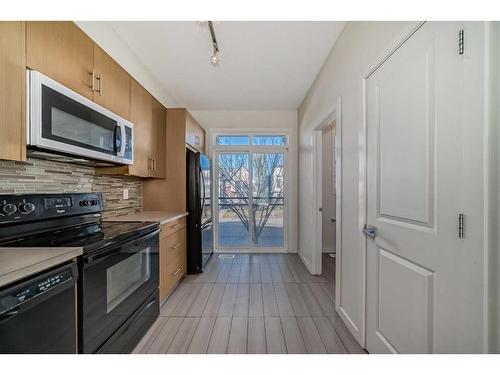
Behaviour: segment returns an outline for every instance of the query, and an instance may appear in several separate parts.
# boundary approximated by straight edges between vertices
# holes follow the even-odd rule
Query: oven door
[[[131,315],[157,290],[159,282],[159,232],[157,228],[154,232],[136,237],[83,256],[81,277],[79,286],[80,300],[80,319],[79,323],[80,331],[80,351],[84,353],[95,353]]]
[[[28,138],[30,146],[46,149],[69,155],[76,155],[88,158],[127,164],[132,163],[133,133],[132,124],[93,102],[38,72],[29,71],[30,109]]]

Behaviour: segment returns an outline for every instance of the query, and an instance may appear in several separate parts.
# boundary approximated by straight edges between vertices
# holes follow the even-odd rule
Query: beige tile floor
[[[133,353],[270,353],[329,353],[333,354],[348,353],[365,353],[334,310],[334,259],[327,255],[323,255],[323,274],[315,277],[309,273],[298,256],[294,254],[238,254],[221,256],[214,254],[208,264],[204,273],[197,275],[188,275],[166,301],[161,308],[160,316],[135,349]]]

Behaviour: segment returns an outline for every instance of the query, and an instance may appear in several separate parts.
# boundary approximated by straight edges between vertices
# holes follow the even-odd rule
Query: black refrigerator
[[[211,188],[212,168],[211,161],[206,155],[187,149],[186,155],[187,177],[187,209],[189,213],[187,217],[187,271],[190,275],[202,272],[206,264],[213,252],[213,234],[212,201]]]

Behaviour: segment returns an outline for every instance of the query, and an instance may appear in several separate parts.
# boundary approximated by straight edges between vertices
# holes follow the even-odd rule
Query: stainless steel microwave
[[[27,99],[27,132],[28,154],[34,157],[91,165],[133,164],[134,128],[132,123],[115,114],[39,72],[28,70],[27,75],[28,94]]]

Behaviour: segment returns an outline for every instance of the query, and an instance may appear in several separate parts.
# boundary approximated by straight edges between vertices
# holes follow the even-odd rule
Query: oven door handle
[[[90,255],[84,256],[84,263],[88,265],[100,262],[114,255],[117,251],[117,250],[122,248],[124,244],[129,244],[137,242],[142,242],[159,234],[161,229],[158,229],[146,235],[141,235],[125,240],[114,245],[107,250],[98,252]],[[142,250],[141,248],[138,252]]]

